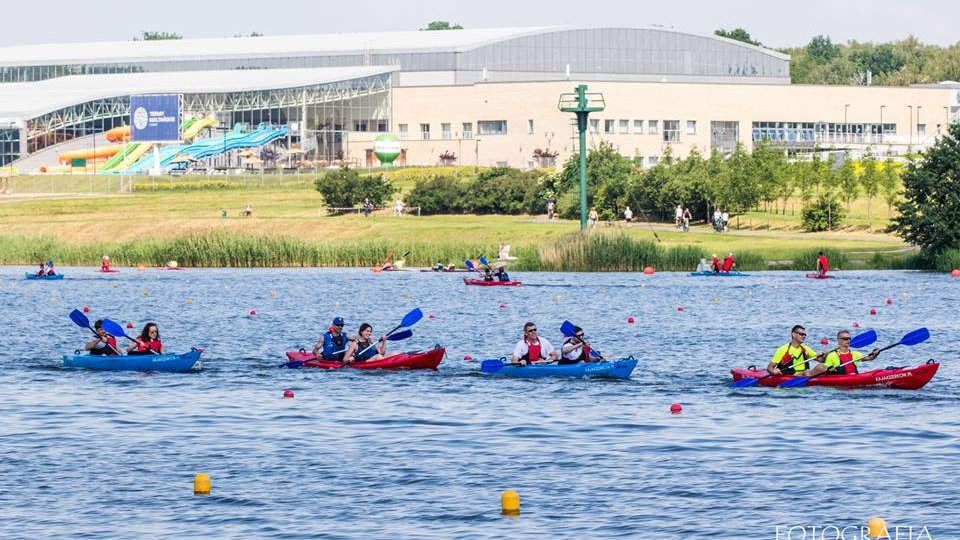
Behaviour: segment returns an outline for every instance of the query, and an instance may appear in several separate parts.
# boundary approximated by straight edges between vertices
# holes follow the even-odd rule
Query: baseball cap
[[[341,317],[335,317],[333,320],[332,324],[336,326],[339,325],[341,326],[344,325],[344,319]]]

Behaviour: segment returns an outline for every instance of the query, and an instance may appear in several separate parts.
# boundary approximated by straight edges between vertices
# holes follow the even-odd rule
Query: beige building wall
[[[930,146],[939,132],[945,131],[950,115],[957,113],[957,90],[936,88],[705,84],[615,82],[590,82],[588,92],[602,92],[607,107],[603,112],[590,114],[597,126],[588,133],[588,145],[595,146],[609,140],[624,156],[642,156],[644,166],[650,166],[672,145],[674,155],[686,156],[693,147],[708,155],[711,147],[711,122],[737,122],[740,142],[752,149],[753,122],[833,123],[842,125],[877,124],[895,124],[895,134],[869,134],[869,125],[859,134],[822,136],[820,147],[862,149],[872,145],[877,153],[903,153],[908,148]],[[560,164],[576,151],[577,135],[573,114],[559,112],[557,105],[561,93],[573,92],[577,81],[529,83],[486,83],[469,86],[409,87],[392,89],[392,132],[401,137],[407,165],[436,165],[442,152],[456,153],[458,164],[490,166],[501,164],[522,168],[536,166],[533,153],[536,148],[560,151],[555,161]],[[350,133],[350,157],[362,165],[366,164],[376,133]],[[480,121],[506,121],[506,134],[486,134],[479,132]],[[675,142],[664,141],[665,121],[678,121],[679,132]],[[470,124],[472,132],[464,132],[464,123]],[[651,121],[656,121],[656,130],[651,130]],[[420,127],[429,126],[428,136]]]

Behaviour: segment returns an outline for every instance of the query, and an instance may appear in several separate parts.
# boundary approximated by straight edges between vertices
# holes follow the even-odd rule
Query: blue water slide
[[[244,148],[254,148],[259,147],[286,136],[288,129],[284,127],[274,127],[267,124],[261,124],[258,129],[244,134],[238,127],[221,137],[204,139],[188,145],[170,145],[160,150],[160,166],[162,171],[167,171],[175,165],[173,162],[177,155],[184,156],[188,155],[195,159],[203,159],[234,150]],[[153,167],[153,155],[147,155],[125,171],[129,173],[146,171]]]

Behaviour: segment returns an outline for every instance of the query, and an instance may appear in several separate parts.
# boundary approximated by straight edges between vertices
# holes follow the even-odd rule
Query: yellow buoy
[[[520,499],[518,493],[513,490],[505,490],[501,496],[502,513],[508,515],[517,515],[520,511]]]
[[[555,297],[556,302],[557,301],[560,301],[561,297],[560,293],[559,295],[558,293]]]
[[[149,295],[149,290],[145,289],[143,292],[144,297]]]
[[[112,286],[114,288],[118,288],[118,284],[117,283],[113,283]]]
[[[275,291],[271,291],[271,297],[273,298],[277,298],[278,296],[278,295]]]
[[[209,495],[211,491],[211,481],[209,475],[204,473],[200,473],[195,476],[194,481],[194,495]]]
[[[714,296],[712,302],[715,304],[717,304],[719,301],[718,297]]]
[[[867,536],[871,538],[888,538],[889,536],[886,523],[884,519],[877,517],[873,517],[868,522],[868,531]]]
[[[137,269],[138,272],[144,272],[146,269],[146,267],[142,264],[138,264]]]
[[[340,302],[339,300],[335,302],[335,307],[338,307],[338,309],[341,305],[341,300]]]
[[[752,296],[752,291],[748,290],[747,293],[748,296]]]
[[[187,298],[186,301],[187,304],[191,304],[193,303],[193,299],[191,298]]]
[[[901,297],[905,299],[909,296],[907,292],[902,292],[901,295]]]

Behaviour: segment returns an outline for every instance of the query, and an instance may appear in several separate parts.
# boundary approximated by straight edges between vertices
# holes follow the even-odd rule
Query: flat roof
[[[352,67],[291,69],[200,71],[68,76],[35,82],[0,84],[0,118],[12,118],[31,119],[59,109],[95,100],[130,95],[163,93],[194,94],[253,91],[310,86],[357,79],[397,71],[396,66]]]
[[[466,51],[497,42],[526,36],[563,31],[619,29],[662,32],[712,39],[759,51],[777,58],[788,60],[789,56],[773,50],[713,35],[691,33],[668,27],[654,25],[633,27],[600,27],[548,26],[431,31],[407,31],[220,38],[44,44],[16,46],[0,48],[0,67],[88,64],[120,64],[155,61],[208,60],[231,58],[271,58],[279,56],[293,57],[375,53],[433,52]]]

